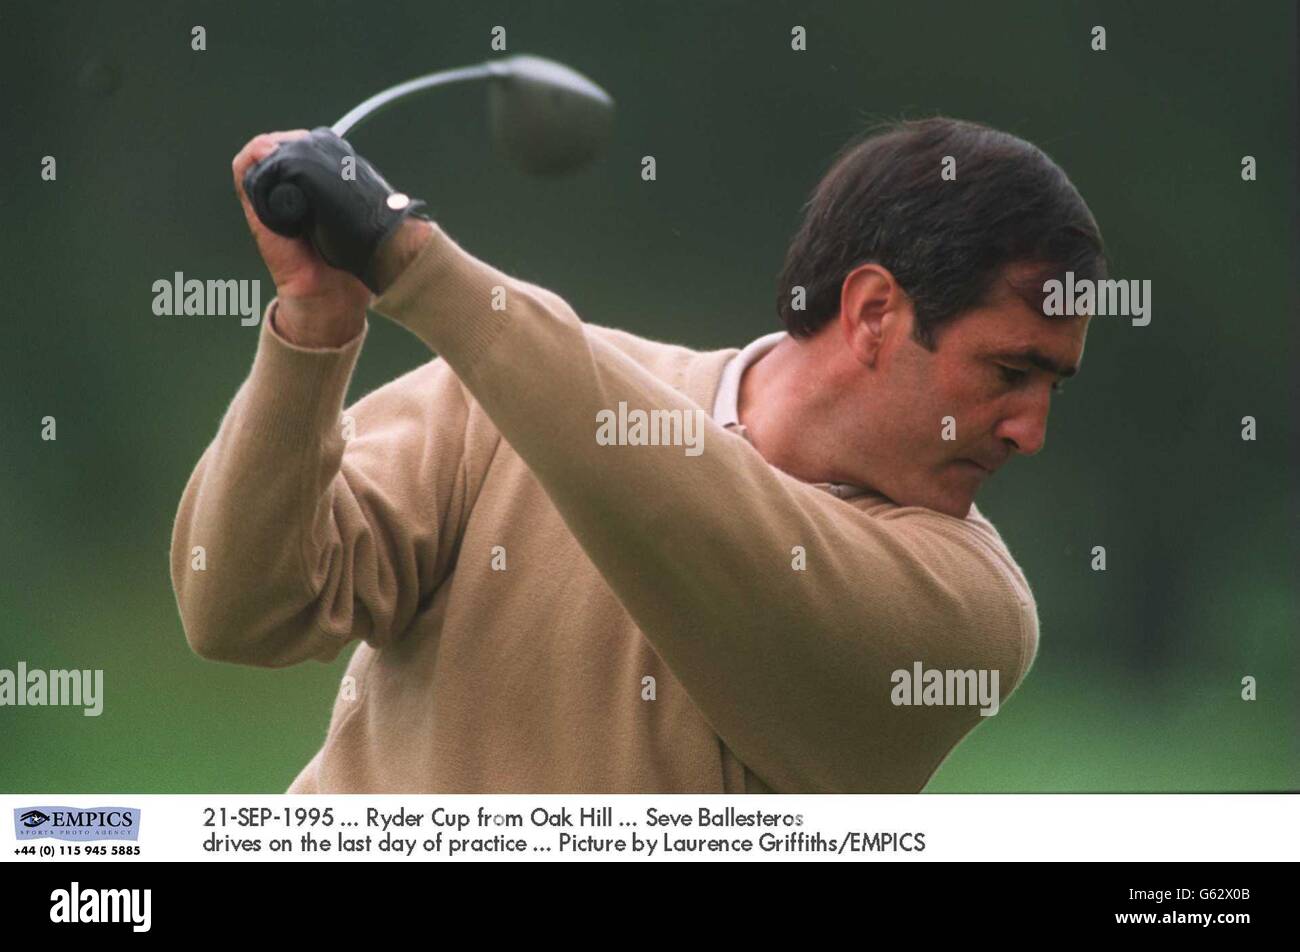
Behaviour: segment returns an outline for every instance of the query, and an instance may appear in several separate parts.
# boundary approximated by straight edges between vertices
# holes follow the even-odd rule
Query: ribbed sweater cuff
[[[268,304],[262,321],[257,352],[250,372],[239,394],[242,428],[250,434],[285,445],[298,447],[317,441],[330,429],[338,427],[351,376],[369,328],[368,319],[354,338],[339,347],[310,348],[291,343],[274,329],[273,320],[278,301],[277,297]]]
[[[499,287],[509,292],[516,284],[515,280],[465,251],[435,223],[431,223],[430,238],[389,288],[371,304],[371,308],[405,327],[422,340],[433,351],[442,356],[463,376],[471,373],[475,364],[508,323],[508,311],[493,309],[495,289]],[[437,302],[434,307],[427,306],[430,299]]]

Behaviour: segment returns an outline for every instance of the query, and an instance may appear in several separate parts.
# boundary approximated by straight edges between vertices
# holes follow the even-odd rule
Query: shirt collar
[[[776,332],[757,338],[729,360],[724,369],[720,382],[712,413],[714,421],[725,428],[740,427],[738,408],[740,384],[745,370],[774,347],[788,335],[784,332]]]
[[[749,440],[749,433],[739,419],[738,405],[741,381],[745,370],[767,353],[788,336],[786,332],[775,332],[758,338],[750,343],[729,360],[724,368],[713,408],[712,415],[715,422]],[[843,500],[872,491],[866,488],[845,483],[812,483]]]

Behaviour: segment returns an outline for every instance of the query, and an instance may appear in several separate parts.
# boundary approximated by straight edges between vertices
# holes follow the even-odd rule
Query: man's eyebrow
[[[1062,366],[1041,352],[1033,348],[1023,350],[1009,351],[993,354],[993,359],[1021,361],[1029,363],[1038,368],[1065,378],[1074,376],[1078,371],[1077,366]]]

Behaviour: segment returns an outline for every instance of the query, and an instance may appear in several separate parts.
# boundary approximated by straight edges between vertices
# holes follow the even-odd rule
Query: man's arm
[[[345,393],[367,329],[337,348],[305,348],[290,343],[280,332],[273,301],[262,329],[254,364],[189,480],[179,506],[171,542],[171,575],[186,636],[197,653],[212,659],[275,667],[311,658],[329,661],[353,638],[377,645],[389,643],[407,628],[421,603],[449,573],[466,501],[492,452],[494,439],[465,440],[469,405],[463,388],[444,362],[434,360],[369,394],[344,412]]]
[[[342,414],[347,388],[366,333],[365,306],[372,294],[358,277],[327,265],[306,239],[279,236],[262,225],[243,186],[249,170],[282,148],[309,137],[306,130],[262,134],[251,139],[231,161],[234,187],[253,238],[275,284],[278,297],[268,306],[253,366],[187,484],[176,516],[171,545],[171,575],[186,636],[196,651],[209,658],[278,667],[309,658],[329,660],[351,639],[386,644],[406,630],[423,599],[440,583],[449,570],[465,504],[495,446],[495,436],[480,436],[467,445],[468,400],[460,383],[443,361],[433,361],[374,392]]]
[[[422,239],[413,256],[409,244],[381,250],[382,294],[372,307],[409,329],[446,360],[541,483],[585,551],[713,727],[746,765],[779,791],[876,791],[920,789],[955,743],[981,719],[975,707],[898,707],[891,704],[892,673],[919,661],[928,669],[999,669],[1003,697],[1023,673],[1036,647],[1038,617],[1019,571],[967,522],[924,509],[885,507],[871,515],[772,468],[747,442],[706,420],[702,455],[691,457],[675,446],[601,446],[596,440],[597,413],[618,407],[695,411],[695,404],[587,329],[559,296],[496,270],[461,249],[437,225],[411,222],[402,231]],[[807,550],[807,570],[792,568],[793,547]],[[505,310],[492,308],[504,290]]]

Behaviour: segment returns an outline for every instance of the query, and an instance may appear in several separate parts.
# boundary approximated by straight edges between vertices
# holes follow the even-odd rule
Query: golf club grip
[[[294,236],[301,232],[301,225],[308,216],[309,208],[306,197],[299,187],[291,183],[281,182],[273,187],[267,198],[268,207],[266,216],[259,216],[267,227],[281,235]]]

